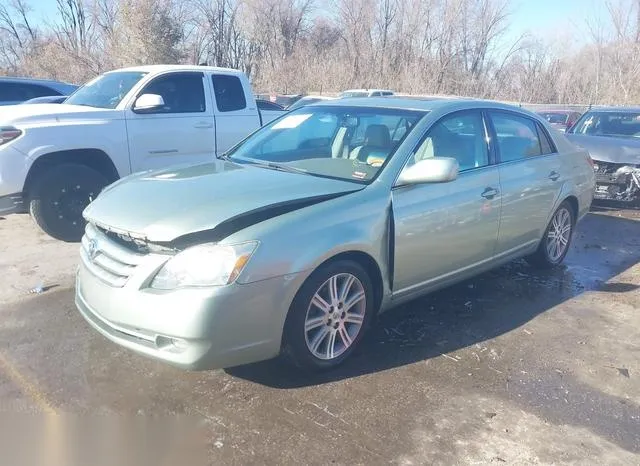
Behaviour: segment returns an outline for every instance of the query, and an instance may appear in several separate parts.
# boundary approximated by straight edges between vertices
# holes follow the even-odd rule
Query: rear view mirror
[[[154,94],[143,94],[137,99],[136,99],[133,110],[138,113],[148,113],[160,110],[165,106],[164,98],[160,95]]]
[[[340,126],[343,127],[350,128],[354,128],[358,127],[359,123],[359,119],[358,116],[346,115],[342,118]]]
[[[427,183],[440,183],[453,181],[458,177],[459,167],[458,161],[454,158],[446,157],[433,157],[425,159],[419,161],[413,165],[404,169],[397,180],[396,186],[398,186]]]

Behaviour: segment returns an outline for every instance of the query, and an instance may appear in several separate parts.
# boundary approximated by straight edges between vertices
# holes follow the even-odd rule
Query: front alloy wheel
[[[306,281],[298,292],[290,308],[285,325],[283,341],[284,355],[297,366],[304,369],[317,370],[329,369],[338,365],[348,357],[358,345],[366,331],[375,311],[373,287],[369,276],[364,268],[354,261],[341,260],[321,266]]]
[[[315,293],[307,310],[305,324],[305,341],[310,352],[319,359],[329,360],[339,357],[352,345],[362,328],[366,311],[366,297],[364,287],[358,278],[348,273],[340,273],[333,276],[323,283]]]

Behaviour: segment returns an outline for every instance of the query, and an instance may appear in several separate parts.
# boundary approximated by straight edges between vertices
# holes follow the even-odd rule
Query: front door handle
[[[559,179],[560,175],[560,174],[554,171],[553,171],[549,174],[548,178],[553,181],[557,181]]]
[[[212,128],[213,126],[213,124],[209,122],[199,122],[194,125],[195,128],[202,129]]]
[[[494,188],[490,187],[488,187],[482,192],[481,196],[486,199],[492,199],[498,194],[498,190]]]

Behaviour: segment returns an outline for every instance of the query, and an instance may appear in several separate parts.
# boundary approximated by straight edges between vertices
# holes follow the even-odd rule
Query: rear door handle
[[[481,196],[486,199],[492,199],[498,194],[498,190],[495,190],[497,189],[491,187],[487,187],[482,193]]]
[[[553,181],[557,181],[559,179],[560,175],[560,174],[554,171],[553,171],[549,174],[548,178]]]
[[[195,128],[202,129],[212,128],[213,127],[213,123],[207,122],[199,122],[194,125]]]

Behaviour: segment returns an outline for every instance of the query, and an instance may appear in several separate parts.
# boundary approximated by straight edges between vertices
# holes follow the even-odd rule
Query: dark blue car
[[[67,83],[52,80],[48,80],[28,78],[0,77],[0,106],[19,104],[35,98],[46,97],[66,97],[75,91],[79,86]]]

